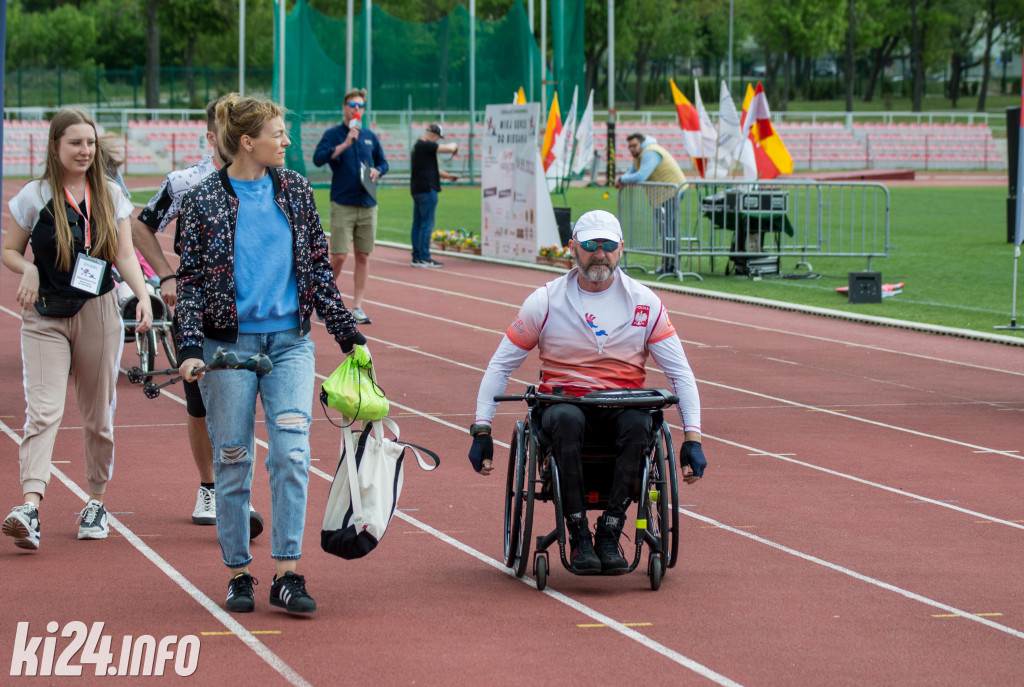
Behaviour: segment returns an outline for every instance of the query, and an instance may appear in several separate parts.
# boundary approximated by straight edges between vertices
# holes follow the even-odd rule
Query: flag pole
[[[994,329],[1001,330],[1008,330],[1017,331],[1024,330],[1024,326],[1017,325],[1016,316],[1017,291],[1018,271],[1018,264],[1021,251],[1019,243],[1015,246],[1013,266],[1012,297],[1011,310],[1011,319],[1009,325],[995,326]]]
[[[1018,136],[1017,185],[1016,194],[1017,200],[1015,216],[1014,249],[1011,314],[1011,320],[1009,326],[995,326],[994,328],[1000,330],[1011,330],[1016,331],[1024,329],[1024,326],[1018,326],[1016,320],[1018,266],[1021,249],[1021,244],[1024,240],[1024,198],[1021,193],[1021,189],[1024,182],[1021,175],[1024,168],[1024,136]],[[1024,126],[1024,90],[1021,91],[1021,108],[1019,124]],[[1022,83],[1024,83],[1024,64],[1022,64]],[[1023,134],[1024,130],[1020,130]]]

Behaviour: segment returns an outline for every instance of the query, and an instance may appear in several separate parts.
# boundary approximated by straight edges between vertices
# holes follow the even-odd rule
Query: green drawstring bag
[[[371,355],[364,345],[356,345],[352,352],[323,383],[321,389],[321,403],[340,411],[344,416],[352,421],[375,421],[386,417],[389,411],[389,404],[384,391],[376,382]]]

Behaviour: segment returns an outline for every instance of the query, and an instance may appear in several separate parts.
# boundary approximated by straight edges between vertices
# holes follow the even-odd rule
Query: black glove
[[[469,454],[469,459],[475,471],[479,473],[481,469],[484,460],[492,460],[493,456],[493,440],[490,433],[481,433],[474,436],[472,445]]]
[[[699,478],[702,477],[707,464],[702,448],[701,442],[691,441],[684,441],[680,451],[680,460],[681,464],[686,464],[690,466],[695,476]]]
[[[366,337],[357,331],[355,331],[352,335],[341,340],[340,345],[342,351],[347,354],[351,352],[355,345],[363,345],[367,343]]]

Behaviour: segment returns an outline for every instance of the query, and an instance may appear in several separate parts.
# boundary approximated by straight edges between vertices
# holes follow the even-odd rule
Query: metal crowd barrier
[[[874,183],[817,182],[812,180],[774,180],[765,183],[698,179],[681,185],[650,183],[626,185],[618,193],[618,208],[624,236],[625,252],[621,263],[624,269],[640,269],[659,278],[693,276],[700,279],[701,258],[710,258],[710,271],[715,271],[715,258],[723,258],[738,273],[771,273],[772,263],[777,273],[780,257],[799,257],[798,266],[811,270],[810,257],[864,257],[870,271],[872,258],[889,256],[889,189]]]

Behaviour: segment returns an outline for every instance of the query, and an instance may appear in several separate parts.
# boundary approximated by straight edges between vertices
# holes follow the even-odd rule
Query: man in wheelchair
[[[679,458],[684,481],[690,485],[702,477],[706,464],[701,445],[699,398],[695,380],[676,332],[660,299],[653,291],[617,268],[623,251],[621,226],[614,214],[596,209],[579,217],[569,244],[577,265],[567,274],[540,287],[527,298],[490,361],[479,388],[475,421],[470,428],[474,440],[468,457],[478,473],[488,476],[494,467],[491,425],[497,404],[494,397],[503,393],[510,374],[520,366],[533,348],[539,347],[541,366],[540,392],[580,396],[599,389],[643,388],[646,376],[645,367],[649,354],[667,376],[680,401],[678,406],[685,435]],[[617,545],[651,428],[651,415],[644,410],[555,403],[543,409],[540,428],[549,439],[561,472],[561,494],[570,546],[570,563],[577,572],[587,574],[628,572],[629,564]],[[598,430],[615,441],[617,453],[607,508],[598,519],[593,540],[587,519],[581,456],[584,440]]]

